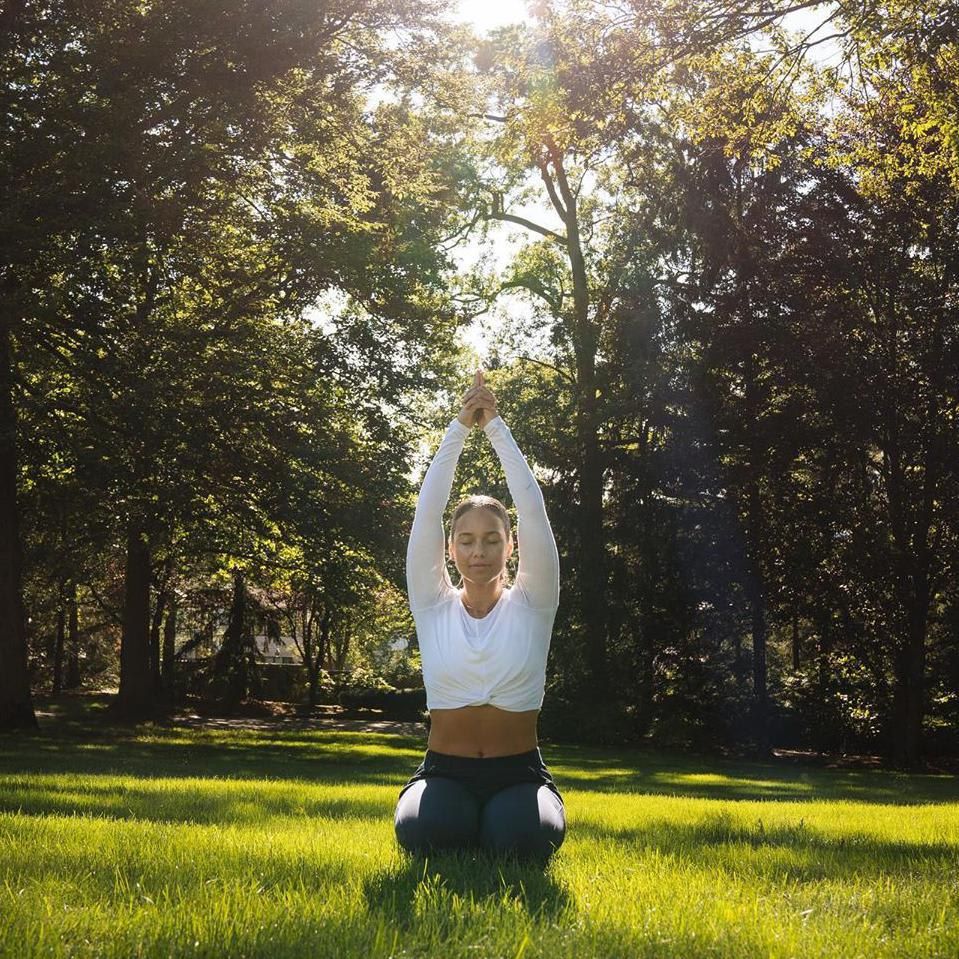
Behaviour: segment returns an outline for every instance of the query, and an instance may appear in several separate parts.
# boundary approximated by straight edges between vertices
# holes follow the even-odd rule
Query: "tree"
[[[513,30],[498,32],[480,48],[477,59],[486,80],[490,104],[484,116],[502,129],[489,143],[490,154],[506,172],[502,187],[491,188],[487,217],[517,224],[541,237],[516,258],[499,290],[523,289],[534,297],[551,332],[552,348],[539,360],[554,368],[573,397],[568,411],[575,426],[576,520],[576,556],[578,611],[590,679],[584,687],[599,702],[606,696],[609,683],[607,601],[608,575],[607,536],[604,527],[603,493],[608,462],[600,440],[606,417],[601,374],[601,343],[619,278],[633,251],[630,247],[606,258],[601,242],[602,220],[616,217],[616,202],[602,195],[602,187],[588,194],[581,191],[609,155],[611,137],[607,127],[611,113],[615,127],[614,93],[590,89],[590,95],[600,97],[592,112],[580,111],[583,53],[593,40],[601,51],[602,22],[580,16],[562,17],[543,6],[541,27],[532,35]],[[510,212],[510,203],[529,195],[523,188],[530,173],[541,181],[551,208],[562,225],[558,230]]]
[[[32,8],[24,14],[8,69],[17,128],[8,130],[6,211],[19,232],[8,232],[7,317],[18,311],[13,335],[22,351],[45,350],[70,368],[87,403],[79,414],[97,422],[102,484],[120,510],[128,553],[120,705],[130,715],[149,709],[151,546],[180,514],[195,512],[210,490],[201,480],[224,484],[236,477],[236,462],[203,463],[201,435],[231,434],[250,406],[229,403],[226,392],[249,393],[249,380],[232,381],[222,359],[238,355],[231,342],[249,335],[264,345],[276,323],[297,315],[323,291],[337,285],[375,313],[396,343],[429,339],[436,348],[455,326],[455,310],[422,337],[416,321],[442,305],[437,261],[425,256],[431,232],[441,228],[449,207],[434,197],[441,171],[428,151],[397,175],[394,153],[402,144],[402,118],[387,104],[366,123],[361,85],[378,77],[376,31],[398,23],[416,23],[421,5],[371,2],[360,7],[311,15],[292,2],[286,11],[240,11],[225,19],[218,6],[117,4],[110,18],[68,4],[54,16]],[[182,364],[184,356],[206,358],[217,371],[198,404],[176,390],[192,383],[200,364]],[[395,268],[412,260],[428,270],[402,279]],[[23,617],[9,606],[10,623]],[[356,43],[340,43],[350,30]],[[253,421],[269,428],[269,416]]]

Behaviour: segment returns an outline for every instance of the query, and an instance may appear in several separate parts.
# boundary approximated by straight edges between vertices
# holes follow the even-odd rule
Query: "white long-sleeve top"
[[[517,513],[518,569],[513,587],[505,587],[493,609],[481,619],[471,617],[463,604],[460,591],[453,586],[447,571],[443,519],[451,491],[454,473],[470,429],[455,419],[451,422],[422,482],[408,546],[406,571],[410,605],[416,627],[429,710],[488,704],[510,711],[540,709],[544,696],[546,664],[553,623],[559,603],[559,558],[540,487],[504,421],[497,415],[483,427],[501,462]]]

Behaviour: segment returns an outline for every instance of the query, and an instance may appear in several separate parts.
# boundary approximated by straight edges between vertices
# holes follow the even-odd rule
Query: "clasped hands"
[[[496,398],[485,384],[483,369],[478,369],[474,376],[473,384],[464,395],[458,419],[464,426],[470,427],[474,425],[484,429],[488,422],[497,416]]]

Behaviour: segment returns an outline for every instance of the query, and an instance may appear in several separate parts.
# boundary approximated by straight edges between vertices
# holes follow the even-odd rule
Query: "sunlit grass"
[[[395,847],[391,816],[399,787],[420,759],[424,744],[416,738],[339,732],[277,732],[146,727],[127,732],[94,726],[0,739],[0,954],[7,956],[116,956],[503,957],[666,956],[890,957],[959,955],[959,785],[954,777],[787,767],[647,753],[543,745],[544,755],[567,801],[568,838],[546,871],[464,853],[414,861]]]

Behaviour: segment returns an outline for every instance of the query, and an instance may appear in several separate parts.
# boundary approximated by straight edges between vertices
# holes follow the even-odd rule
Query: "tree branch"
[[[574,388],[577,384],[574,376],[568,371],[547,362],[531,357],[524,355],[518,355],[517,359],[539,365],[549,369],[555,372],[563,378]]]
[[[541,175],[552,203],[564,224],[568,224],[568,215],[565,207],[557,194],[556,189],[548,170],[546,161],[539,161],[537,165],[540,169]]]
[[[524,288],[537,295],[545,301],[553,312],[557,313],[561,307],[562,292],[559,293],[558,298],[550,296],[547,287],[534,276],[524,274],[499,285],[498,293],[508,289]]]
[[[500,211],[494,211],[489,218],[512,222],[516,223],[555,241],[565,246],[567,242],[566,237],[539,225],[527,219]]]
[[[441,238],[437,241],[437,245],[446,253],[447,249],[452,249],[456,244],[452,242],[465,234],[468,235],[471,230],[479,223],[482,218],[482,213],[478,211],[473,218],[459,229],[453,233]],[[445,244],[450,244],[448,248]]]
[[[555,142],[551,136],[546,136],[545,142],[550,154],[556,174],[565,208],[568,211],[567,218],[575,205],[575,199],[570,188],[561,160],[560,152]],[[568,222],[568,217],[564,222]]]
[[[122,612],[113,608],[99,595],[90,582],[82,583],[89,591],[95,602],[102,611],[107,614],[110,621],[117,626],[122,626],[123,620]]]

